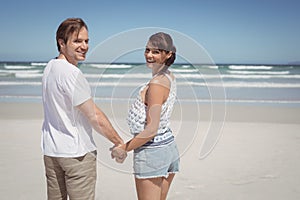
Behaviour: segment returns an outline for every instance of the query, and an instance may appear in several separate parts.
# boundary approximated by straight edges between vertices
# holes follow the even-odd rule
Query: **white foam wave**
[[[16,86],[21,85],[34,86],[38,86],[42,84],[42,82],[36,82],[30,81],[32,82],[20,81],[0,81],[0,86]]]
[[[288,74],[291,72],[287,71],[229,71],[230,74],[262,74],[277,75],[281,75]]]
[[[188,79],[198,79],[202,80],[217,79],[241,79],[245,80],[250,79],[252,80],[257,79],[275,79],[273,78],[280,79],[300,79],[300,75],[282,74],[260,74],[262,75],[255,74],[251,75],[241,74],[202,74],[198,73],[190,74],[182,74],[178,73],[180,74],[175,74],[177,80]],[[151,74],[146,73],[120,74],[92,74],[86,73],[88,74],[84,74],[85,77],[91,79],[149,79],[151,78]],[[6,76],[10,74],[14,74],[17,78],[35,78],[42,77],[42,71],[40,70],[0,70],[1,77],[2,76]]]
[[[37,73],[17,73],[16,72],[15,77],[20,78],[40,78],[44,75],[43,74]]]
[[[106,69],[127,69],[132,68],[132,65],[120,64],[85,64],[95,68]]]
[[[126,79],[149,79],[151,78],[151,74],[147,73],[129,73],[127,74],[85,74],[83,75],[87,78],[97,78],[102,79],[100,78],[105,78]],[[176,79],[179,79],[194,78],[196,79],[203,78],[203,75],[201,74],[178,74],[177,76],[176,74]],[[220,78],[220,76],[218,75],[214,76],[207,76],[207,78]]]
[[[31,66],[45,66],[48,64],[45,62],[33,62],[32,61]]]
[[[26,69],[31,69],[36,67],[33,66],[29,66],[21,65],[23,66],[19,65],[5,65],[4,68],[10,70]]]
[[[286,79],[300,79],[300,75],[290,75],[292,74],[286,75],[279,75],[277,74],[273,75],[269,75],[265,74],[259,75],[253,74],[255,75],[235,74],[205,74],[196,73],[192,74],[175,74],[177,80],[178,79],[269,79],[273,78]],[[127,74],[85,74],[83,75],[87,78],[99,78],[97,79],[104,78],[123,79],[123,78],[127,79],[131,79],[138,78],[138,79],[142,78],[147,79],[151,78],[151,74],[145,73],[129,73]]]
[[[264,65],[258,66],[242,65],[232,65],[228,66],[229,69],[238,70],[242,70],[247,69],[247,70],[249,69],[254,70],[252,69],[259,70],[269,70],[273,68],[272,66],[266,66]]]
[[[192,86],[209,87],[215,87],[234,88],[299,88],[300,90],[300,83],[279,83],[261,82],[204,82],[200,83],[196,82],[185,82],[181,83],[177,83],[177,85],[184,85],[182,86],[188,85]]]
[[[177,75],[176,73],[176,79],[206,79],[204,80],[211,79],[242,79],[246,81],[248,79],[275,79],[273,78],[280,79],[300,79],[300,75],[247,75],[227,74],[215,74],[211,75],[205,74],[181,74]]]
[[[184,99],[185,98],[181,98],[177,100],[181,102],[191,102],[208,103],[245,103],[264,103],[269,104],[267,103],[274,104],[300,104],[300,101],[298,100],[282,100],[260,99],[222,99],[216,100],[218,99],[194,99],[190,98]]]
[[[16,78],[37,78],[42,77],[42,71],[40,70],[19,70],[13,69],[11,70],[0,70],[0,75],[1,73],[4,77],[5,76],[13,74]]]
[[[97,82],[94,82],[90,83],[90,86],[95,87],[137,87],[140,85],[135,82],[99,82],[95,83]]]
[[[121,79],[126,78],[126,79],[143,78],[147,79],[151,78],[151,74],[141,73],[136,73],[134,74],[85,74],[83,75],[87,78],[97,78],[99,79],[104,78],[108,78],[108,79],[112,78],[117,79]]]
[[[254,103],[273,104],[300,104],[300,100],[266,100],[254,99],[256,100],[250,99],[252,100],[246,99],[219,99],[221,100],[213,99],[198,99],[192,98],[194,99],[188,98],[181,98],[176,101],[182,102],[211,103]],[[2,95],[4,96],[0,96],[0,99],[33,99],[40,100],[43,98],[39,95],[37,96],[29,95],[17,95],[19,96],[11,95]],[[126,101],[130,100],[129,98],[119,97],[97,97],[97,96],[93,98],[96,101]]]
[[[270,79],[274,78],[281,79],[300,79],[300,75],[221,75],[221,78],[238,79]]]
[[[263,103],[280,104],[300,104],[300,101],[298,100],[261,100],[257,99],[253,100],[243,99],[226,99],[226,102],[231,103]]]
[[[215,87],[236,88],[299,88],[300,90],[300,83],[280,83],[258,82],[248,82],[250,83],[242,82],[192,82],[186,81],[184,82],[178,82],[177,85],[180,86],[189,86],[210,87]],[[122,82],[123,81],[117,82],[104,82],[98,81],[100,82],[90,82],[90,86],[95,87],[111,86],[112,87],[137,87],[141,84],[137,82],[130,82],[126,81]],[[41,82],[33,81],[28,82],[22,81],[0,81],[0,86],[24,85],[33,86],[37,86],[42,84]]]
[[[4,98],[7,99],[42,99],[42,98],[41,96],[23,95],[19,96],[21,95],[16,96],[14,95],[2,95],[4,96],[0,96],[0,99]]]
[[[195,69],[171,69],[169,70],[175,73],[190,73],[199,72],[199,70]]]
[[[220,68],[216,65],[205,65],[200,67],[203,68],[214,69],[218,69]]]
[[[8,73],[15,74],[19,73],[20,75],[20,73],[27,74],[35,73],[39,73],[43,72],[40,70],[21,70],[12,69],[8,70],[0,70],[0,73]]]

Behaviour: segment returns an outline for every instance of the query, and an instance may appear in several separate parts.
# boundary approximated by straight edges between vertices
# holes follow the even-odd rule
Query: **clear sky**
[[[121,1],[108,0],[104,1],[98,0],[53,0],[49,1],[33,0],[6,0],[1,3],[0,20],[1,24],[0,51],[0,61],[47,61],[57,55],[55,33],[60,22],[69,17],[79,17],[85,20],[89,28],[90,44],[90,50],[108,38],[118,33],[137,28],[150,27],[158,27],[171,29],[182,33],[190,37],[205,48],[215,63],[274,64],[285,64],[291,62],[300,61],[300,1],[296,0],[186,0],[182,1],[156,0],[127,0]]]

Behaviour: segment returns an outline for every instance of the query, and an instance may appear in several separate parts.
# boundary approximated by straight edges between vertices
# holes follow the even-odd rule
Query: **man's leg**
[[[97,174],[96,171],[96,152],[90,152],[84,156],[76,158],[64,158],[60,161],[65,173],[66,184],[67,190],[70,200],[95,200],[95,190]]]
[[[47,180],[47,194],[48,200],[67,200],[67,192],[65,182],[65,175],[63,170],[59,165],[57,161],[57,158],[54,157],[44,156],[44,160],[46,176]]]

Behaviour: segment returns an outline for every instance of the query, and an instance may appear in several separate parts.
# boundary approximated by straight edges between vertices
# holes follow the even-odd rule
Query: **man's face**
[[[85,60],[86,56],[86,54],[88,51],[89,46],[88,45],[89,40],[88,33],[88,32],[84,26],[83,28],[81,28],[79,32],[74,32],[68,40],[67,43],[62,46],[61,51],[69,62],[76,66],[77,66],[78,62],[78,61],[82,61]]]

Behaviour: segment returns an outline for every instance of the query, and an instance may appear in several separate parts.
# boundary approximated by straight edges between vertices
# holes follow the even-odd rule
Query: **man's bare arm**
[[[83,103],[76,107],[87,117],[87,118],[95,130],[116,145],[118,145],[123,144],[123,140],[121,138],[115,130],[107,117],[101,110],[94,102],[91,98]]]

